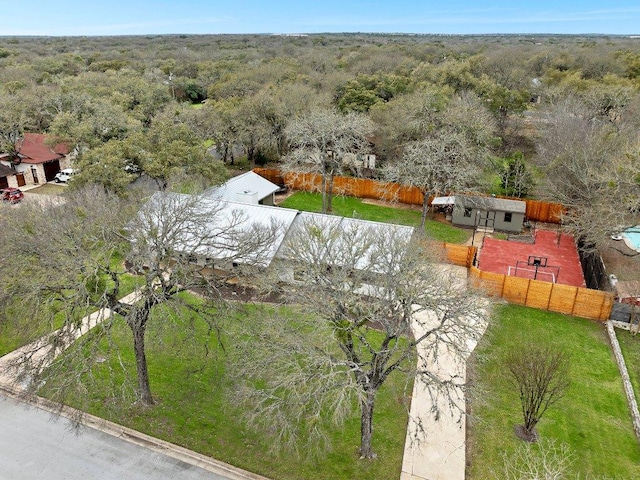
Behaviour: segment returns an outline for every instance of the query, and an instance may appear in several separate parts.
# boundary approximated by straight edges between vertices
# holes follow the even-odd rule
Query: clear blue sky
[[[155,0],[0,0],[0,35],[117,35],[150,34],[286,33],[355,32],[460,34],[507,33],[551,33],[568,34],[591,33],[614,34],[640,34],[640,0],[555,0],[523,1],[431,0],[318,0],[314,1],[268,0]]]

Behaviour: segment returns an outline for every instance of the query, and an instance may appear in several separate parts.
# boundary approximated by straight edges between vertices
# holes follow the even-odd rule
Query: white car
[[[55,175],[54,180],[57,183],[67,183],[71,177],[75,174],[75,170],[68,168],[70,169],[64,169],[59,172]]]

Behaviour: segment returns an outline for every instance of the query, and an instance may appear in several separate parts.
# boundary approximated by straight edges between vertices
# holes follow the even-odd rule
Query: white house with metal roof
[[[168,241],[164,248],[170,248],[177,255],[187,259],[192,263],[222,270],[227,270],[236,265],[251,265],[266,268],[271,264],[298,212],[295,210],[271,206],[233,202],[201,195],[197,196],[164,192],[156,192],[129,225],[129,229],[139,229],[142,234],[140,249],[147,245],[155,245],[157,238],[143,238],[148,235],[156,235],[158,231]],[[175,221],[176,215],[180,215],[180,221]]]
[[[274,193],[280,189],[280,187],[252,171],[250,171],[232,178],[220,186],[214,187],[206,191],[205,195],[209,197],[227,201],[238,202],[246,204],[275,205]]]
[[[292,262],[316,262],[323,256],[311,251],[312,258],[299,258],[292,247],[297,242],[302,242],[323,251],[332,252],[323,262],[328,265],[343,266],[337,252],[352,245],[355,238],[360,246],[368,244],[359,240],[372,240],[376,238],[395,238],[408,245],[414,233],[413,227],[301,211],[274,206],[227,201],[223,199],[205,195],[197,196],[173,193],[157,192],[138,215],[144,220],[136,222],[144,231],[151,232],[171,228],[172,247],[178,255],[199,266],[226,271],[243,264],[276,269],[278,275],[283,281],[295,282]],[[365,249],[354,268],[376,273],[376,265],[384,263],[385,254],[378,243],[371,241],[371,246]],[[185,221],[176,223],[171,221],[174,208],[190,216]],[[327,249],[327,242],[338,248]]]
[[[355,264],[350,263],[350,268],[371,273],[382,273],[392,259],[384,257],[399,253],[384,251],[384,242],[375,239],[394,239],[394,247],[408,247],[415,231],[414,227],[308,212],[299,212],[291,224],[274,261],[281,279],[290,283],[296,283],[294,263],[321,263],[330,267],[345,267],[339,254],[344,253],[349,262],[353,261],[353,253],[351,249],[355,248],[360,252]],[[304,248],[299,248],[299,244],[304,244]]]

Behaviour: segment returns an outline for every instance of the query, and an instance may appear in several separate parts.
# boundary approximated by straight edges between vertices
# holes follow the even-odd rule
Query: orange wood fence
[[[477,247],[456,244],[442,243],[445,257],[449,263],[466,267],[476,286],[486,291],[489,295],[502,298],[512,303],[528,306],[534,308],[562,313],[595,320],[604,321],[608,320],[613,306],[614,298],[613,293],[596,290],[529,279],[482,271],[473,266],[473,260],[477,252]]]
[[[444,243],[444,253],[448,262],[452,264],[469,268],[473,265],[473,261],[477,251],[477,247],[473,246],[467,246],[458,244]]]
[[[613,293],[529,279],[482,271],[471,265],[469,272],[471,277],[475,279],[478,285],[491,295],[503,298],[512,303],[524,305],[531,307],[602,321],[608,320],[613,306]]]
[[[424,196],[417,187],[412,187],[369,179],[338,176],[334,178],[334,193],[340,195],[346,195],[363,198],[391,201],[414,205],[422,205]],[[321,188],[321,175],[312,173],[282,172],[276,169],[254,168],[254,172],[278,185],[286,185],[290,188],[297,190],[320,192]],[[526,216],[529,221],[552,223],[560,223],[560,216],[564,209],[563,205],[542,201],[525,199],[526,205]]]
[[[443,243],[443,252],[448,262],[468,268],[470,277],[490,295],[500,297],[512,303],[596,320],[605,321],[609,318],[614,300],[613,293],[590,289],[509,276],[480,270],[473,265],[473,260],[477,252],[477,247]],[[334,181],[334,192],[338,194],[356,196],[355,197],[397,201],[402,203],[422,205],[423,196],[417,188],[381,182],[369,179],[342,177],[336,177]],[[321,191],[321,175],[313,174],[282,173],[278,170],[255,168],[254,172],[279,185],[286,185],[294,189],[308,191]],[[534,200],[526,200],[526,214],[529,220],[553,223],[559,223],[561,214],[564,209],[562,205]]]

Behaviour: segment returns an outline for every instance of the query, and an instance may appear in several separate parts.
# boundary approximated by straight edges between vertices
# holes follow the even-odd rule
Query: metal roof
[[[220,186],[211,188],[205,192],[205,195],[223,200],[246,203],[256,203],[277,191],[280,187],[252,171],[250,171],[232,178]]]
[[[296,242],[303,238],[305,242],[309,237],[310,241],[309,248],[304,250],[312,257],[305,260],[312,262],[323,256],[320,252],[314,252],[314,247],[318,250],[325,248],[327,243],[340,244],[347,242],[346,237],[356,234],[363,238],[371,237],[375,234],[381,237],[392,238],[399,238],[408,245],[415,231],[414,227],[370,221],[354,218],[342,217],[317,213],[300,212],[293,222],[281,247],[276,256],[279,259],[300,261],[305,259],[296,258],[292,253],[288,242]],[[358,260],[358,268],[364,269],[378,262],[370,258],[376,245],[372,244],[368,251],[364,253]],[[334,255],[327,259],[330,263],[337,265],[341,264],[340,258]],[[313,228],[318,230],[318,242],[313,243],[313,236],[309,236]],[[334,254],[340,251],[340,248],[333,248],[328,249]]]
[[[157,192],[150,200],[148,204],[158,215],[152,215],[152,223],[163,223],[167,210],[167,203],[175,203],[169,208],[179,208],[188,206],[187,202],[197,200],[191,207],[195,216],[203,216],[207,219],[206,234],[216,239],[203,245],[201,239],[194,236],[202,233],[202,227],[194,228],[197,224],[190,225],[188,220],[172,228],[179,228],[176,249],[187,253],[219,260],[231,258],[240,263],[257,264],[266,267],[270,265],[274,258],[285,259],[292,259],[286,243],[298,241],[303,234],[305,242],[311,228],[319,229],[322,239],[318,242],[318,248],[324,248],[323,241],[327,239],[339,244],[346,243],[347,235],[357,235],[363,239],[375,235],[384,238],[398,238],[408,245],[414,233],[414,227],[384,223],[317,213],[310,213],[281,207],[228,201],[209,196],[202,196],[198,199],[186,194],[165,193]],[[258,252],[245,253],[240,251],[241,246],[237,243],[250,242],[252,237],[259,237],[260,229],[276,228],[269,245],[261,245]],[[377,261],[371,255],[381,255],[371,250],[363,254],[359,264],[364,268]],[[340,265],[340,259],[332,257],[331,262]],[[152,208],[157,204],[157,211]],[[163,205],[164,198],[167,202]]]
[[[526,202],[523,201],[507,199],[495,197],[473,196],[456,196],[456,200],[460,199],[460,202],[463,207],[469,207],[484,210],[500,211],[526,214]]]
[[[436,197],[432,200],[431,205],[453,205],[455,202],[455,197],[453,196],[446,196],[442,197]]]
[[[219,260],[227,258],[231,258],[240,263],[247,263],[268,266],[274,258],[298,212],[297,210],[254,204],[227,201],[209,197],[202,197],[194,207],[198,214],[207,216],[206,230],[215,240],[202,244],[201,239],[194,237],[194,232],[201,232],[201,228],[191,228],[188,221],[175,226],[181,230],[177,233],[178,241],[177,250],[183,249],[184,253],[194,254]],[[174,202],[177,208],[193,199],[191,195],[157,192],[148,203],[153,209],[153,203],[157,203],[159,212],[163,210],[162,202],[164,198]],[[260,235],[260,229],[276,229],[269,245],[260,245],[259,251],[244,253],[240,244],[249,242]],[[153,222],[164,223],[163,213],[159,213]],[[240,253],[243,257],[237,258]]]

